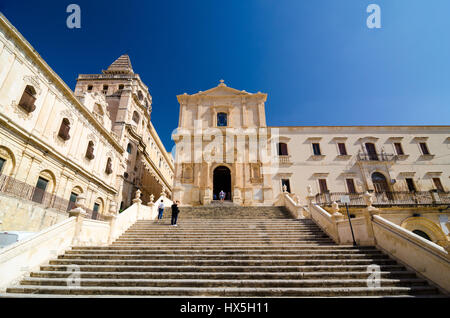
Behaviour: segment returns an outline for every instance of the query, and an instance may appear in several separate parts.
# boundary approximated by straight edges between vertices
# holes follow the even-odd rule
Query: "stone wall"
[[[45,229],[66,219],[69,217],[68,213],[63,213],[56,210],[47,208],[31,201],[26,201],[0,193],[0,219],[2,222],[0,229],[4,231],[21,231],[38,232]]]

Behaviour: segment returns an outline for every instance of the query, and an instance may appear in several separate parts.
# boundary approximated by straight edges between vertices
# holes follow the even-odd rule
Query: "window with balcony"
[[[370,160],[372,160],[377,161],[378,159],[378,154],[377,156],[375,145],[372,143],[367,143],[365,144],[366,148],[369,161]]]
[[[394,145],[396,152],[397,155],[404,155],[404,153],[401,143],[394,143]]]
[[[287,144],[285,143],[279,143],[278,146],[278,155],[281,156],[287,156],[288,154]]]
[[[45,193],[49,182],[49,180],[39,177],[35,188],[34,191],[32,199],[33,202],[42,203],[44,198]]]
[[[320,179],[318,180],[319,184],[319,189],[320,193],[328,193],[329,191],[327,185],[326,179]]]
[[[405,178],[405,183],[406,181],[407,187],[409,192],[416,192],[416,188],[414,182],[412,178]]]
[[[356,190],[354,180],[350,178],[351,179],[347,178],[346,180],[347,188],[348,193],[356,193]]]
[[[37,98],[36,94],[37,95],[36,91],[33,86],[29,85],[27,85],[25,89],[19,102],[19,106],[27,112],[30,113],[34,111],[36,107],[35,104]]]
[[[67,210],[69,211],[72,210],[75,206],[75,205],[78,195],[77,193],[71,192],[70,199],[69,197],[69,202]]]
[[[444,192],[444,189],[442,184],[440,178],[434,178],[432,179],[433,181],[433,185],[434,183],[435,189],[437,189],[439,191]]]
[[[0,159],[0,175],[2,172],[4,164],[5,166],[6,160],[2,158],[0,158]]]

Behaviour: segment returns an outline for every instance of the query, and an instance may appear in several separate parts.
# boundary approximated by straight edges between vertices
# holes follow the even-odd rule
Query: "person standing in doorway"
[[[225,193],[222,189],[219,194],[220,201],[224,201],[225,197]]]
[[[161,220],[162,219],[165,206],[163,200],[161,200],[159,205],[158,208],[158,212],[159,212],[158,216],[158,220]]]
[[[179,212],[179,210],[178,206],[180,202],[175,200],[171,207],[172,211],[171,224],[173,226],[177,226],[177,220]]]

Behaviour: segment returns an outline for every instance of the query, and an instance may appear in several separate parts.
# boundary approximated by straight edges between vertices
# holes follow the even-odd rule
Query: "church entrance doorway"
[[[213,199],[215,200],[219,200],[219,193],[222,191],[226,192],[225,193],[225,200],[231,200],[231,173],[229,169],[227,167],[223,166],[218,166],[220,167],[215,168],[213,174]]]

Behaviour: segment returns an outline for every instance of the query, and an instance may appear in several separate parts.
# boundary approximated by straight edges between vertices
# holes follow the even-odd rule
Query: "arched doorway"
[[[219,194],[222,190],[226,193],[225,200],[231,200],[231,174],[230,169],[224,166],[220,166],[216,168],[215,167],[213,174],[213,199],[215,200],[219,200]]]
[[[382,173],[376,172],[372,174],[372,180],[375,192],[378,193],[385,193],[388,198],[388,199],[392,200],[392,194],[390,193],[390,189],[387,181],[385,176]]]

